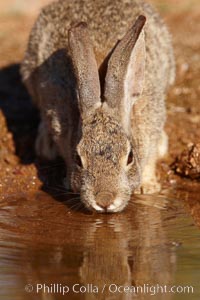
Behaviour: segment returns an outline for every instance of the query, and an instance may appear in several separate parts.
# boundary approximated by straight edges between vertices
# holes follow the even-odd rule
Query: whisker
[[[63,191],[67,192],[67,190],[63,188],[62,189],[60,188],[54,187],[56,186],[45,185],[46,189],[58,191],[64,192]]]
[[[38,162],[38,164],[36,164],[37,169],[39,170],[43,170],[53,168],[55,168],[59,166],[65,166],[65,163],[63,162],[59,162],[61,163],[53,163],[46,166],[40,166]]]
[[[72,209],[76,211],[80,210],[81,207],[82,209],[82,203],[76,203],[76,204],[70,207],[70,209]]]
[[[53,193],[52,191],[52,196],[56,197],[59,196],[74,196],[72,195],[76,196],[78,194],[71,194],[67,192],[62,191],[64,192],[58,192],[54,191]]]
[[[53,190],[61,192],[65,192],[66,194],[73,195],[77,195],[79,194],[72,191],[65,189],[65,187],[61,186],[59,187],[58,185],[54,186],[49,185],[45,185],[46,189]]]
[[[68,199],[62,202],[65,203],[65,202],[68,203],[72,202],[76,201],[75,204],[76,203],[80,203],[81,198],[80,200],[80,197],[75,197],[77,198],[75,198]],[[77,201],[75,200],[79,200],[79,201]]]

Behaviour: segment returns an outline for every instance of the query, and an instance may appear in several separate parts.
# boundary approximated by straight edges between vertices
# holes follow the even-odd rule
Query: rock
[[[172,168],[175,172],[176,173],[181,176],[186,177],[193,179],[200,179],[200,143],[194,144],[193,143],[188,145],[187,149],[186,149],[178,156],[173,164],[172,163]]]

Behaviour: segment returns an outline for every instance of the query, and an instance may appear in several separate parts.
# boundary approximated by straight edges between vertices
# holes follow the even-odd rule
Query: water
[[[70,209],[67,201],[58,201],[42,191],[28,195],[9,196],[1,200],[0,207],[0,300],[16,300],[43,299],[47,300],[72,299],[155,299],[191,300],[200,299],[200,232],[196,225],[198,218],[198,190],[191,191],[157,196],[138,196],[132,199],[126,210],[119,214],[102,215],[94,213],[89,213],[83,209],[78,209],[79,205],[73,204]],[[180,287],[191,286],[193,291],[182,293],[161,293],[161,286],[169,289],[173,286]],[[146,287],[146,292],[133,293],[133,287]],[[183,203],[186,198],[191,200],[189,205]],[[62,293],[64,286],[66,293],[63,297]],[[177,195],[181,200],[174,200]],[[48,294],[47,287],[51,288]],[[116,292],[117,287],[121,292]]]

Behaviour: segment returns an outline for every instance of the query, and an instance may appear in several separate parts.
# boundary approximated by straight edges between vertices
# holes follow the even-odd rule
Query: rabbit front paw
[[[133,192],[136,194],[152,194],[160,192],[161,188],[160,182],[159,184],[156,179],[153,179],[148,182],[145,182]]]
[[[159,184],[156,179],[154,180],[153,180],[149,182],[142,184],[141,188],[142,194],[152,194],[160,192],[161,188],[160,182]]]
[[[51,136],[45,126],[43,122],[41,122],[39,126],[38,135],[36,141],[35,148],[37,156],[49,160],[54,160],[58,155],[57,149],[55,144]]]
[[[167,154],[168,150],[168,137],[165,131],[163,130],[161,134],[161,136],[160,140],[158,144],[158,158],[162,158]]]

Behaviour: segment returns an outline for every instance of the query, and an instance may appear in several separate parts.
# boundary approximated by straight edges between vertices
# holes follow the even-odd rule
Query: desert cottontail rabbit
[[[147,4],[137,0],[73,0],[59,0],[45,7],[40,14],[31,32],[27,50],[21,68],[22,78],[29,92],[41,112],[41,122],[36,143],[36,148],[38,155],[51,159],[58,153],[64,158],[67,168],[67,177],[71,187],[75,191],[80,192],[81,199],[87,207],[100,212],[114,212],[121,211],[126,205],[132,192],[140,190],[144,193],[153,193],[159,191],[160,187],[155,174],[156,160],[167,152],[167,137],[163,130],[166,116],[165,107],[165,95],[167,87],[174,82],[174,61],[172,48],[168,31],[157,13]]]

